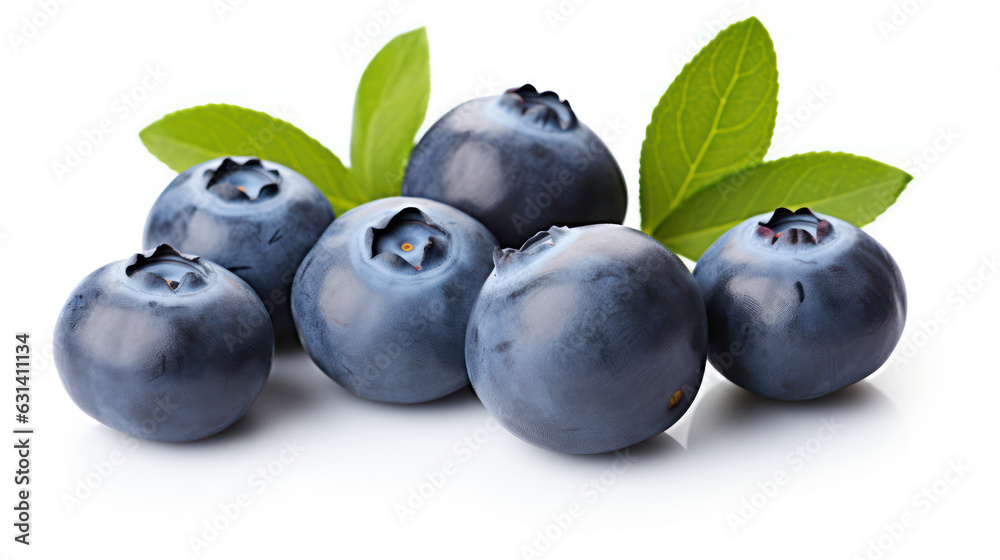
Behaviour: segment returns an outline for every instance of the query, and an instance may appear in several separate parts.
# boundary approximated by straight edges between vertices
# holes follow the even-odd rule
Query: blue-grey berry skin
[[[545,449],[572,454],[592,454],[622,449],[659,434],[677,421],[688,409],[702,381],[707,349],[707,322],[695,282],[685,265],[660,243],[638,231],[623,226],[606,224],[567,229],[554,227],[533,237],[519,250],[509,249],[495,253],[496,268],[480,292],[469,323],[466,354],[473,389],[500,424],[523,440]]]
[[[784,400],[802,400],[822,396],[859,381],[878,369],[889,357],[900,338],[906,318],[906,292],[900,269],[884,247],[858,228],[837,218],[815,214],[804,208],[794,212],[781,208],[773,214],[765,214],[746,220],[721,236],[700,258],[694,271],[709,318],[710,362],[723,375],[741,387],[761,396]]]
[[[294,339],[294,328],[290,310],[290,289],[297,267],[335,216],[324,194],[302,175],[280,164],[247,157],[223,157],[200,163],[184,171],[168,185],[152,208],[147,219],[143,243],[147,250],[165,242],[185,253],[195,254],[221,265],[245,280],[255,291],[268,309],[277,337]]]
[[[269,375],[274,347],[273,329],[264,306],[251,288],[234,274],[205,259],[183,255],[164,244],[154,250],[104,266],[87,276],[71,293],[58,319],[54,336],[54,356],[60,379],[73,401],[88,415],[111,428],[140,438],[168,442],[193,441],[216,434],[241,418],[259,395]]]
[[[627,196],[625,182],[618,165],[608,148],[594,132],[578,120],[568,103],[552,92],[539,93],[529,84],[500,95],[473,99],[453,109],[433,125],[414,148],[406,170],[402,187],[402,195],[431,198],[458,208],[480,221],[493,232],[502,247],[518,247],[531,236],[554,225],[573,226],[601,223],[622,223],[626,212]]]
[[[333,222],[307,256],[296,274],[292,294],[292,311],[302,345],[322,371],[355,394],[370,400],[394,403],[418,403],[437,399],[469,385],[464,356],[465,336],[469,315],[479,289],[492,269],[491,254],[497,242],[485,226],[452,207],[426,199],[395,197],[376,200],[348,211]]]

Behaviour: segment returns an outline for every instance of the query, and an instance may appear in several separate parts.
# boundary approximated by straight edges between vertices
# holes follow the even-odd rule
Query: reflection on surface
[[[770,464],[791,461],[798,465],[798,457],[807,462],[821,453],[823,447],[849,449],[847,453],[833,454],[828,464],[843,467],[857,467],[891,454],[901,445],[905,445],[906,435],[902,417],[894,403],[871,382],[861,382],[822,398],[796,402],[788,402],[761,398],[717,377],[707,383],[687,421],[690,423],[686,446],[689,455],[709,469],[715,461]]]
[[[378,514],[392,515],[393,506],[450,461],[455,472],[420,512],[421,519],[467,510],[471,503],[488,504],[501,516],[526,510],[555,511],[577,500],[596,513],[599,504],[620,500],[650,514],[679,521],[662,504],[685,504],[684,511],[725,528],[725,514],[780,469],[791,478],[787,488],[802,489],[868,479],[887,466],[908,442],[903,420],[894,403],[871,382],[863,382],[825,398],[792,404],[759,398],[710,373],[691,410],[671,430],[630,448],[622,455],[570,456],[536,448],[489,424],[489,415],[469,388],[423,406],[374,403],[355,397],[328,379],[301,350],[278,353],[269,383],[243,420],[217,436],[190,444],[164,444],[130,438],[98,424],[89,430],[76,448],[60,493],[85,496],[71,514],[96,507],[96,502],[114,503],[116,508],[147,508],[149,503],[173,502],[190,507],[204,495],[220,496],[220,501],[255,487],[248,482],[263,468],[269,468],[291,441],[305,449],[273,484],[278,486],[320,488],[328,496],[342,496],[364,486],[367,507]],[[793,499],[797,491],[782,489],[781,499]],[[201,516],[211,513],[212,507],[194,507]],[[531,519],[544,523],[544,514]]]
[[[662,433],[619,452],[612,452],[588,455],[569,455],[536,448],[525,442],[519,442],[526,446],[524,453],[533,454],[539,461],[558,466],[574,465],[584,469],[592,469],[593,465],[605,466],[622,456],[632,459],[643,467],[658,462],[668,462],[679,457],[685,451],[682,445],[668,433]]]

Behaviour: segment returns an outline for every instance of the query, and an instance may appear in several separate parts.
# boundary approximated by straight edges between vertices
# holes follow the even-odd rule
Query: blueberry
[[[802,208],[795,212],[780,207],[770,217],[766,214],[746,220],[722,235],[700,258],[694,271],[709,318],[710,362],[723,375],[741,387],[761,396],[785,400],[800,400],[823,396],[863,379],[880,367],[888,358],[900,338],[906,317],[906,296],[903,278],[893,258],[877,241],[849,223]]]
[[[486,227],[454,208],[426,199],[393,197],[377,200],[352,209],[333,222],[304,260],[295,277],[292,293],[292,310],[301,343],[319,367],[334,380],[361,397],[377,401],[397,403],[417,403],[436,399],[469,385],[464,358],[464,343],[469,314],[479,288],[492,269],[491,254],[497,243]]]
[[[71,293],[58,319],[54,336],[54,355],[60,379],[73,401],[87,414],[107,426],[136,437],[167,442],[192,441],[216,434],[238,420],[258,397],[269,375],[274,345],[273,328],[262,303],[245,281],[208,260],[181,254],[166,244],[155,249],[105,266],[88,275]]]
[[[500,95],[474,99],[456,107],[433,125],[413,149],[402,186],[402,195],[430,198],[449,204],[471,215],[489,228],[503,247],[517,247],[533,235],[554,225],[573,226],[601,223],[622,223],[626,210],[626,186],[619,167],[607,147],[594,132],[577,119],[569,104],[550,91],[539,93],[529,84]]]
[[[496,269],[485,283],[472,312],[468,330],[466,355],[473,388],[497,421],[520,438],[542,448],[572,454],[600,453],[624,448],[661,433],[678,420],[689,407],[701,383],[707,349],[707,322],[694,280],[685,265],[660,243],[640,232],[624,226],[605,224],[570,229],[555,227],[535,235],[520,250],[508,249],[494,253]]]
[[[224,157],[198,164],[184,171],[168,185],[151,210],[145,226],[144,245],[147,249],[166,242],[184,253],[195,254],[219,264],[241,277],[253,288],[268,309],[277,337],[294,340],[294,329],[290,309],[290,288],[297,267],[318,238],[334,218],[333,210],[323,193],[299,173],[276,163],[245,157]]]

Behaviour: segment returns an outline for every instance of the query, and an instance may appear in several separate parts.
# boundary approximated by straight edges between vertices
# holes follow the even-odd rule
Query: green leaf
[[[822,152],[801,154],[764,163],[724,178],[683,201],[652,235],[675,252],[695,261],[723,233],[749,217],[774,211],[778,206],[794,210],[803,207],[847,221],[859,227],[870,222],[892,205],[913,177],[892,166],[867,158],[845,153]]]
[[[686,199],[720,178],[762,161],[770,144],[777,113],[777,74],[776,57],[771,40],[765,28],[756,18],[750,17],[723,30],[685,66],[669,87],[654,110],[642,147],[640,162],[640,207],[643,231],[649,233],[657,230],[667,217]]]
[[[233,155],[253,156],[285,165],[301,173],[327,195],[337,215],[369,200],[358,187],[348,170],[331,151],[301,130],[287,122],[264,113],[232,105],[210,104],[176,111],[151,124],[140,132],[141,141],[152,154],[175,171],[180,172],[198,163],[217,157]]]
[[[364,71],[356,93],[351,144],[351,157],[352,171],[358,182],[372,198],[400,195],[403,173],[417,132],[425,118],[430,92],[429,48],[425,28],[420,28],[397,36],[378,52]]]

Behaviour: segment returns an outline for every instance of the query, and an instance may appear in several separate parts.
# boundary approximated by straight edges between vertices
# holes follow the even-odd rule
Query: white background
[[[992,2],[912,0],[639,2],[611,1],[407,2],[382,26],[371,13],[388,8],[387,1],[313,2],[246,0],[220,16],[221,2],[70,2],[46,19],[35,0],[8,0],[2,4],[3,132],[0,136],[0,292],[2,299],[0,361],[6,364],[0,424],[13,428],[13,333],[29,330],[35,351],[32,547],[13,543],[12,437],[0,456],[3,550],[12,558],[130,557],[185,558],[195,555],[190,543],[242,492],[251,502],[201,553],[201,557],[371,557],[524,558],[528,547],[547,558],[621,557],[754,558],[967,558],[995,554],[998,492],[996,323],[1000,281],[982,264],[999,256],[997,174],[998,6]],[[903,270],[909,293],[909,320],[896,360],[859,385],[815,402],[785,404],[753,398],[710,370],[692,410],[665,434],[634,448],[627,469],[612,455],[577,457],[544,452],[490,427],[486,411],[468,391],[426,406],[388,406],[359,400],[323,376],[303,354],[280,356],[262,396],[242,421],[218,437],[184,446],[128,440],[79,412],[64,392],[51,359],[51,329],[67,294],[91,270],[137,252],[146,211],[174,174],[144,150],[137,131],[169,111],[209,102],[228,102],[282,115],[347,159],[354,90],[366,63],[392,35],[426,24],[431,47],[432,91],[426,126],[462,100],[530,82],[568,98],[582,120],[604,135],[627,177],[631,198],[627,224],[638,227],[638,155],[652,108],[682,65],[720,26],[753,14],[762,20],[775,42],[780,78],[779,123],[768,159],[811,150],[845,150],[903,167],[917,177],[892,208],[865,229],[889,249]],[[455,471],[401,523],[395,510],[447,461]],[[103,118],[113,127],[68,174],[53,171]],[[25,34],[23,17],[45,22],[23,45],[11,46],[11,34]],[[141,88],[149,67],[166,75],[155,88]],[[839,425],[833,437],[820,443],[824,418]],[[553,523],[571,509],[580,513],[565,530]],[[286,444],[302,448],[286,465],[279,462]],[[343,45],[366,40],[358,55],[346,58]],[[265,480],[254,473],[269,468],[281,474]],[[892,529],[907,514],[914,525]],[[121,96],[136,96],[127,112]],[[357,37],[367,24],[373,37]]]

